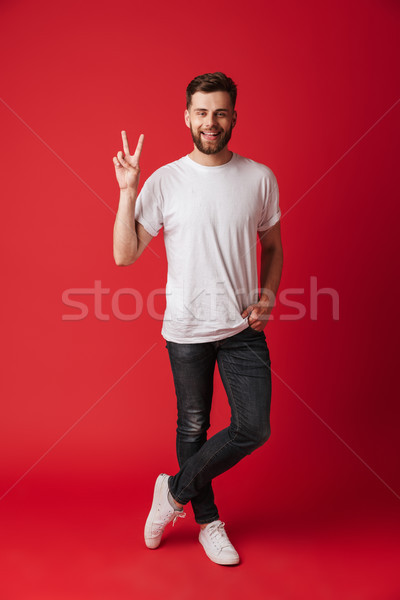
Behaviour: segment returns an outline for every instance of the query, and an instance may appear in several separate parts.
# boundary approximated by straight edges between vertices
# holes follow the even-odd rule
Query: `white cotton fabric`
[[[165,340],[181,343],[192,343],[216,341],[233,335],[248,327],[248,320],[241,317],[242,310],[259,299],[259,286],[257,270],[257,232],[265,232],[280,219],[279,190],[275,175],[269,167],[234,153],[231,160],[220,166],[204,166],[195,162],[187,155],[156,170],[146,181],[136,201],[135,217],[152,236],[156,236],[163,226],[168,268],[166,291],[166,306],[161,333]]]

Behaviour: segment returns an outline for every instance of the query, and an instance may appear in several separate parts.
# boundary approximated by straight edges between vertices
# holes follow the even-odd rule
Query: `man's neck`
[[[198,150],[198,149],[195,145],[193,151],[188,155],[193,161],[198,163],[204,166],[219,166],[224,164],[230,161],[233,155],[233,153],[226,147],[218,153],[209,155],[205,154]]]

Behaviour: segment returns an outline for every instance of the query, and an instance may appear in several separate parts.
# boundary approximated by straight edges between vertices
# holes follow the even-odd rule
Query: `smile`
[[[204,132],[202,131],[201,133],[203,137],[207,140],[215,140],[220,134],[220,132]]]

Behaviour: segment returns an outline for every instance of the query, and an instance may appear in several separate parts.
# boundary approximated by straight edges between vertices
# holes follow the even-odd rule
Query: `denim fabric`
[[[196,523],[207,523],[219,518],[212,487],[212,479],[229,469],[267,441],[270,435],[271,376],[270,368],[271,364],[265,333],[256,331],[249,326],[237,334],[215,342],[184,344],[167,341],[166,345],[169,355],[177,399],[178,413],[176,443],[179,472],[168,478],[170,493],[177,502],[185,504],[191,501]],[[229,426],[207,440],[207,431],[210,426],[210,414],[213,390],[213,378],[216,361],[231,409],[231,418]]]

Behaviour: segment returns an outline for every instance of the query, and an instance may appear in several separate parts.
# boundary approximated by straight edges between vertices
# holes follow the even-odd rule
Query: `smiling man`
[[[176,447],[179,471],[172,475],[162,473],[156,478],[152,505],[145,525],[144,536],[147,548],[159,547],[166,524],[185,516],[184,505],[191,502],[196,522],[200,525],[199,539],[207,556],[217,564],[230,565],[239,563],[239,556],[228,537],[215,502],[212,481],[265,443],[270,436],[271,360],[264,330],[273,307],[280,281],[283,261],[280,227],[279,191],[275,175],[270,168],[229,150],[228,145],[237,120],[235,108],[237,89],[231,78],[218,72],[198,76],[189,83],[186,92],[185,122],[191,133],[194,145],[191,153],[158,169],[149,177],[138,196],[139,164],[144,136],[140,136],[135,154],[130,153],[126,132],[122,131],[123,149],[113,159],[120,192],[119,205],[114,227],[114,257],[117,265],[130,265],[136,261],[154,236],[163,228],[168,266],[166,293],[167,302],[161,333],[165,340],[172,371],[177,401]],[[216,363],[232,410],[230,425],[208,439],[213,391],[213,378]],[[258,283],[257,250],[258,240],[261,245],[260,287]],[[243,499],[247,495],[237,484]]]
[[[221,157],[230,156],[227,145],[230,140],[233,128],[236,121],[236,114],[225,92],[218,91],[211,95],[203,92],[197,92],[192,99],[190,109],[185,111],[185,121],[191,132],[195,147],[201,154],[210,155],[219,154],[226,150]],[[193,160],[196,160],[197,153],[194,150]],[[212,160],[211,164],[215,164]]]

